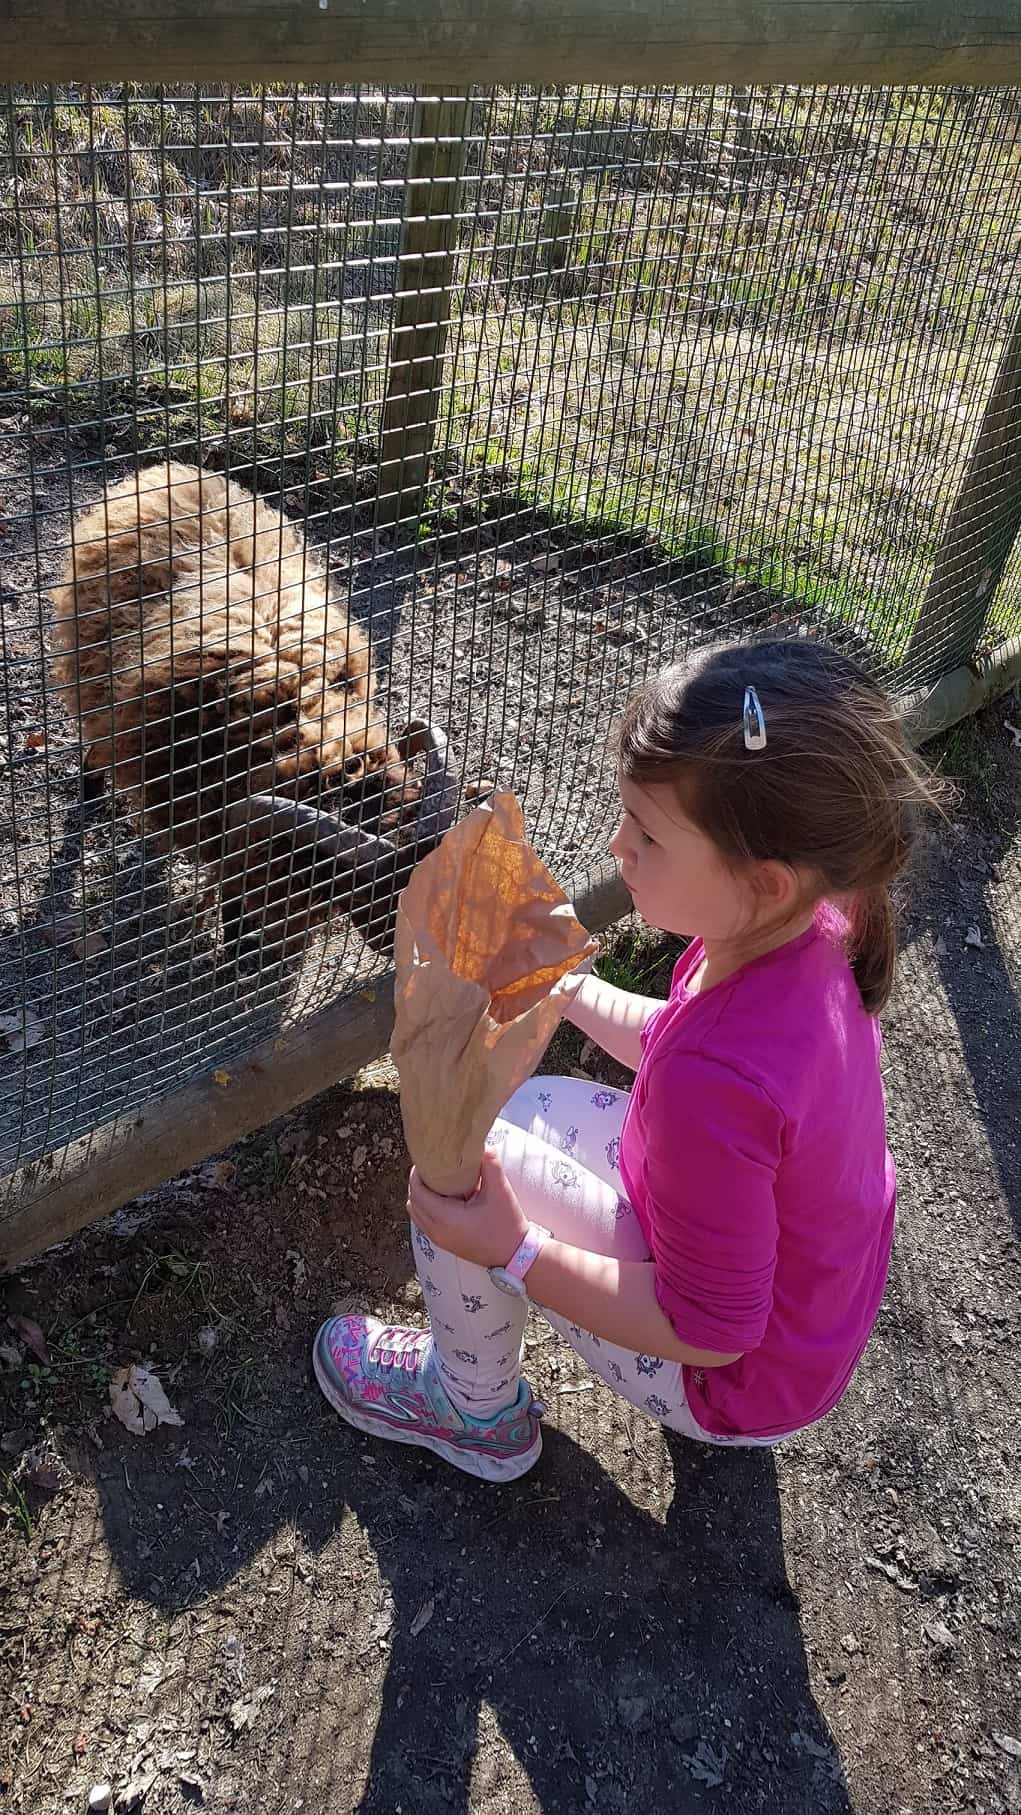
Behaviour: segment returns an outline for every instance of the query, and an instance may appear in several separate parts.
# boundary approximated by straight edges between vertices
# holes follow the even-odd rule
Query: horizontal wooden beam
[[[123,80],[157,83],[347,82],[456,86],[595,83],[663,85],[797,83],[880,84],[924,83],[1007,84],[1021,80],[1021,11],[1016,0],[951,5],[945,0],[540,0],[280,0],[0,0],[0,81],[8,83],[78,83]]]

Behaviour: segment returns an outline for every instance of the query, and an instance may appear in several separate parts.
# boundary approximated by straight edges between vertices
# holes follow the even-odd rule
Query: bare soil
[[[1021,846],[1016,815],[1021,759],[1002,721],[1021,716],[1009,702],[947,741],[943,757],[967,782],[959,825],[933,838],[907,911],[900,988],[885,1031],[890,1119],[902,1190],[892,1279],[866,1360],[843,1404],[822,1425],[777,1453],[706,1452],[669,1437],[615,1400],[537,1320],[529,1336],[528,1373],[550,1407],[542,1462],[523,1482],[500,1489],[472,1483],[436,1461],[374,1443],[340,1426],[309,1379],[309,1342],[319,1319],[338,1303],[420,1317],[402,1209],[406,1163],[392,1069],[384,1062],[4,1282],[1,1464],[8,1479],[0,1619],[1,1784],[13,1815],[84,1810],[90,1786],[111,1780],[123,1806],[161,1815],[195,1806],[240,1815],[431,1815],[435,1812],[718,1811],[723,1815],[1006,1815],[1021,1809],[1021,1605],[1019,1601],[1021,1121]],[[108,1412],[109,1372],[137,1360],[154,1368],[184,1423],[131,1437]],[[548,1051],[545,1068],[614,1075],[567,1029]],[[650,947],[648,988],[665,988],[673,951]]]

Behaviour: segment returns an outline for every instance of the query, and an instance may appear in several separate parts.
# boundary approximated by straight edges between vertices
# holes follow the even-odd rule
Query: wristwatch
[[[504,1267],[493,1267],[488,1270],[493,1283],[506,1294],[523,1298],[527,1296],[524,1280],[529,1269],[547,1242],[552,1239],[552,1231],[531,1221],[525,1235],[515,1253]]]

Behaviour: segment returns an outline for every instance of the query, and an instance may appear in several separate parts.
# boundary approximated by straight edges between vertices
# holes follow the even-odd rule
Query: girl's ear
[[[806,880],[794,866],[778,860],[763,860],[755,864],[753,871],[753,883],[762,903],[773,913],[782,916],[792,912],[802,905],[806,896]]]

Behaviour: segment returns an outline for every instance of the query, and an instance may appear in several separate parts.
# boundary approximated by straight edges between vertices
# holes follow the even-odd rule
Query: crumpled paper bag
[[[443,1195],[469,1197],[478,1182],[487,1132],[504,1102],[534,1070],[575,989],[579,970],[598,948],[576,917],[569,901],[526,840],[520,806],[512,793],[499,789],[447,834],[438,848],[417,865],[399,901],[395,943],[395,1025],[391,1050],[399,1074],[402,1117],[409,1151],[423,1183]]]

